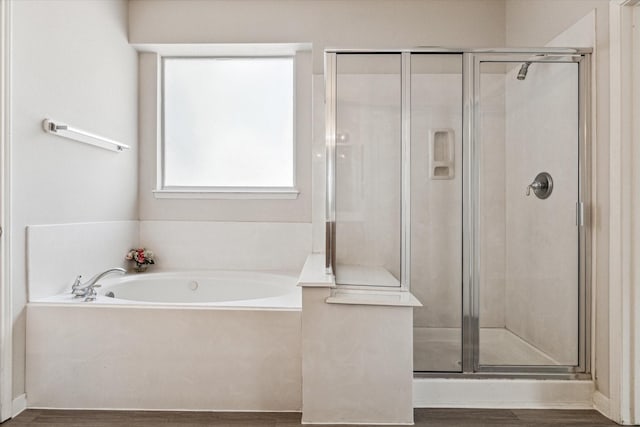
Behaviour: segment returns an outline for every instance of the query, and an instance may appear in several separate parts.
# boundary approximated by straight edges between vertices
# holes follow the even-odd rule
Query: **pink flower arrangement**
[[[139,248],[135,249],[131,249],[126,255],[124,259],[136,262],[135,263],[138,268],[144,265],[155,264],[153,252],[144,248]]]

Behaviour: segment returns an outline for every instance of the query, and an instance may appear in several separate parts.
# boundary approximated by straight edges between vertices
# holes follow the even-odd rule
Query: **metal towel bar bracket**
[[[43,122],[43,128],[45,132],[63,137],[112,151],[119,152],[130,149],[128,145],[75,128],[63,123],[56,122],[50,119],[45,119]]]

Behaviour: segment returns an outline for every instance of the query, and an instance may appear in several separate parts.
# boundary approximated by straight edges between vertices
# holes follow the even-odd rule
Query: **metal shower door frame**
[[[325,171],[326,175],[325,184],[325,273],[335,275],[336,261],[336,174],[337,90],[338,54],[397,54],[400,61],[401,101],[401,115],[400,119],[401,137],[401,210],[400,251],[400,285],[388,288],[409,290],[410,278],[410,141],[411,70],[410,66],[411,54],[410,50],[380,51],[325,50],[324,63],[325,95],[325,154],[326,158]],[[348,286],[352,287],[363,288],[366,284]]]
[[[552,50],[535,49],[529,52],[469,52],[464,54],[463,67],[463,162],[466,175],[463,179],[463,356],[463,374],[478,374],[508,376],[531,376],[559,378],[590,378],[591,318],[590,308],[591,294],[590,259],[591,255],[590,200],[591,189],[589,167],[591,163],[590,90],[590,77],[591,56],[589,50],[578,50],[569,54]],[[578,186],[576,220],[579,229],[576,249],[579,253],[578,272],[578,365],[481,365],[479,358],[480,347],[479,334],[480,328],[479,219],[478,205],[480,156],[479,152],[480,140],[479,113],[480,65],[484,62],[511,62],[576,63],[578,67]]]

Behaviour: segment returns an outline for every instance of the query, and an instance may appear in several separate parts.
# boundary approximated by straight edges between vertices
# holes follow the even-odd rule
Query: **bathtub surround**
[[[164,221],[125,221],[115,222],[32,226],[28,228],[29,303],[28,308],[26,366],[29,407],[127,409],[275,411],[299,411],[301,407],[301,322],[299,289],[293,288],[296,294],[282,300],[282,304],[273,307],[277,299],[263,298],[252,306],[250,300],[187,307],[174,304],[155,306],[151,303],[118,300],[100,295],[94,304],[74,300],[69,293],[73,279],[79,274],[88,277],[109,267],[126,266],[125,254],[133,247],[152,247],[155,251],[158,270],[215,269],[299,271],[311,247],[311,225],[302,223],[228,223]],[[125,278],[104,279],[105,288],[110,282],[151,278],[152,273]],[[244,285],[243,272],[227,272],[225,277],[236,277],[237,285]],[[290,287],[296,286],[296,273],[287,279]]]
[[[264,270],[287,270],[297,273],[301,270],[307,256],[311,251],[311,223],[271,222],[229,222],[197,221],[149,221],[141,220],[140,225],[140,244],[153,249],[157,258],[154,270],[197,269]]]
[[[116,221],[108,222],[29,226],[27,230],[27,257],[29,302],[70,291],[73,281],[80,273],[85,280],[97,273],[112,267],[130,267],[124,256],[133,247],[144,247],[153,248],[156,261],[153,271],[184,270],[268,270],[299,272],[311,250],[311,224],[305,223],[198,222],[178,221]]]
[[[27,370],[26,382],[30,408],[105,409],[169,409],[215,411],[301,411],[301,327],[299,310],[269,310],[166,307],[154,307],[138,305],[128,307],[85,304],[56,304],[30,303],[28,307]]]
[[[28,299],[31,301],[65,292],[69,292],[76,276],[82,275],[84,280],[111,267],[128,268],[124,255],[132,247],[136,247],[138,240],[138,221],[118,221],[110,222],[28,226],[27,231],[27,253]]]

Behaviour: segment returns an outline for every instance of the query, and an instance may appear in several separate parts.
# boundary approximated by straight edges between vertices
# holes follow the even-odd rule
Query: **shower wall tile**
[[[426,74],[415,74],[412,80],[413,99],[412,132],[412,292],[424,303],[426,308],[415,310],[414,322],[417,327],[460,328],[461,322],[462,280],[461,276],[462,208],[462,115],[460,75],[442,73]],[[483,184],[489,191],[482,201],[485,212],[481,225],[482,299],[480,322],[483,327],[504,327],[505,321],[505,240],[504,131],[504,81],[502,73],[487,75],[492,90],[485,104],[487,108],[483,133],[483,160],[486,167]],[[380,192],[368,191],[360,204],[364,215],[349,228],[338,230],[342,253],[354,263],[361,263],[363,259],[390,258],[387,254],[389,250],[399,254],[399,248],[391,244],[401,228],[392,221],[377,221],[377,228],[353,227],[358,221],[363,222],[367,212],[381,208],[374,203]],[[325,177],[323,80],[321,76],[314,76],[314,169],[313,252],[323,252],[325,240],[324,207]],[[451,180],[432,180],[428,171],[429,160],[428,139],[430,130],[439,128],[454,128],[455,144],[455,177]],[[371,232],[384,237],[385,245],[362,243]],[[348,91],[357,98],[357,85],[348,85]],[[400,205],[396,193],[386,201]],[[385,98],[375,103],[379,107],[386,104]],[[367,123],[359,123],[359,127],[368,128]]]
[[[81,275],[86,279],[97,273],[113,267],[127,267],[124,257],[128,250],[137,246],[138,240],[138,221],[117,221],[111,222],[63,224],[59,225],[36,225],[27,227],[27,253],[28,297],[30,301],[70,291],[76,275]]]
[[[482,73],[481,80],[482,91],[481,106],[482,122],[479,149],[480,163],[478,189],[478,198],[480,210],[479,223],[480,248],[479,252],[480,278],[480,326],[500,328],[505,326],[505,154],[505,86],[503,72]]]
[[[312,246],[314,253],[320,253],[325,252],[325,207],[326,185],[325,141],[324,84],[324,75],[313,74],[313,110],[312,167],[312,187],[313,191],[312,204],[313,241]]]
[[[575,222],[578,193],[578,155],[577,64],[544,63],[532,63],[525,81],[515,79],[516,67],[506,75],[507,138],[506,149],[507,160],[506,271],[506,327],[560,363],[570,365],[577,363],[578,309],[578,229]],[[534,196],[526,197],[525,188],[542,171],[550,172],[554,182],[553,194],[543,201]]]
[[[273,270],[300,271],[311,250],[311,241],[312,227],[310,223],[277,223],[231,222],[155,221],[140,221],[140,244],[153,250],[156,254],[156,269],[196,269]]]
[[[396,278],[400,277],[401,204],[400,199],[401,177],[401,152],[400,81],[400,56],[396,55],[372,60],[367,55],[344,58],[338,57],[337,99],[336,130],[339,136],[336,145],[336,264],[383,267]],[[361,73],[362,67],[376,67],[375,72],[367,69],[367,74],[352,74],[351,67]]]
[[[412,65],[412,69],[421,71],[412,75],[411,178],[411,291],[425,306],[414,310],[414,327],[439,328],[454,328],[459,332],[462,322],[462,277],[461,273],[462,257],[462,92],[461,59],[457,59],[445,73],[432,71],[428,67],[444,61],[440,55],[435,60],[429,57],[418,57]],[[453,179],[433,179],[430,172],[431,146],[431,134],[437,129],[451,129],[454,139]]]
[[[412,262],[411,291],[425,304],[424,308],[414,310],[414,326],[436,328],[461,328],[462,274],[462,151],[461,76],[454,74],[425,74],[412,77],[412,160],[411,164],[412,182],[412,231]],[[504,327],[505,234],[504,223],[504,82],[502,74],[490,74],[485,77],[490,89],[486,98],[481,154],[485,166],[481,172],[482,178],[480,201],[484,214],[480,219],[481,246],[480,251],[481,273],[481,296],[480,323],[482,327]],[[455,178],[450,180],[431,180],[428,168],[429,151],[428,144],[429,130],[447,127],[455,131]]]

